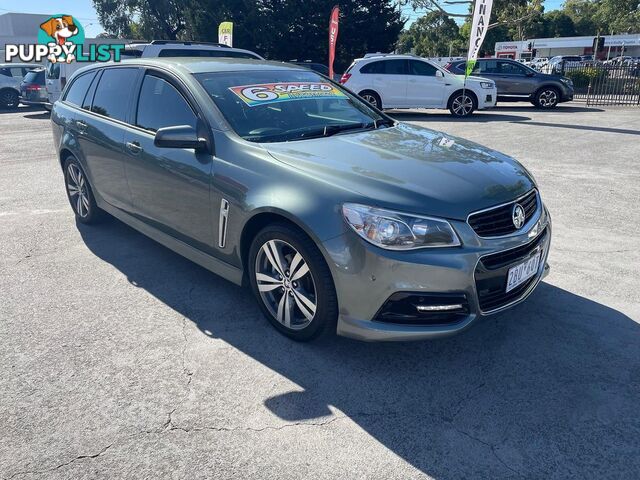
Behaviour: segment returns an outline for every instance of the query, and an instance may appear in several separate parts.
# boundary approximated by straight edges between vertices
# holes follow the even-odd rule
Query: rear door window
[[[136,81],[137,68],[110,68],[104,70],[97,86],[91,110],[92,112],[121,121],[126,121],[129,108],[129,97]]]
[[[188,125],[196,128],[196,116],[186,100],[172,84],[165,80],[151,74],[147,74],[144,79],[140,93],[137,110],[136,126],[155,132],[161,128],[172,126]]]
[[[373,62],[363,66],[360,70],[361,73],[368,74],[377,74],[400,75],[407,74],[408,69],[407,64],[407,60],[401,59],[397,59],[393,60],[384,60]]]
[[[79,106],[83,106],[83,101],[91,83],[97,72],[93,71],[82,75],[75,79],[69,88],[65,96],[65,101],[74,105]]]

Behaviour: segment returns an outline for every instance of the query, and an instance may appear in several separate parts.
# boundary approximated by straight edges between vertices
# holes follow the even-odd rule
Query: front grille
[[[525,224],[531,219],[537,210],[539,201],[536,190],[533,190],[524,196],[507,204],[501,205],[497,207],[470,215],[468,221],[469,224],[478,235],[482,237],[494,237],[506,235],[513,233],[517,230],[514,225],[512,216],[514,204],[518,203],[523,207],[525,214]]]
[[[449,325],[457,323],[465,319],[469,314],[469,307],[466,295],[462,293],[425,293],[397,292],[390,297],[375,316],[373,321],[396,324],[422,326]],[[417,306],[430,306],[431,305],[462,305],[458,309],[447,311],[418,311]]]
[[[522,296],[537,279],[537,274],[519,286],[507,293],[506,288],[508,272],[511,267],[526,260],[539,248],[541,253],[541,268],[545,257],[549,234],[546,230],[533,241],[525,245],[506,251],[486,256],[479,261],[474,274],[480,309],[484,312],[488,312],[497,309],[515,301]]]

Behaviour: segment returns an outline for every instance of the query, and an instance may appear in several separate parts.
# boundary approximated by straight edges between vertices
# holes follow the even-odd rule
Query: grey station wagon
[[[77,71],[52,111],[53,134],[69,200],[79,223],[95,223],[106,212],[180,254],[235,283],[250,285],[266,318],[281,332],[297,340],[309,340],[320,334],[332,332],[364,340],[402,340],[431,338],[460,332],[482,316],[501,311],[525,299],[545,276],[551,235],[551,221],[531,174],[512,158],[470,142],[435,131],[396,122],[339,85],[310,70],[286,64],[251,60],[182,58],[178,59],[141,59],[93,66]]]

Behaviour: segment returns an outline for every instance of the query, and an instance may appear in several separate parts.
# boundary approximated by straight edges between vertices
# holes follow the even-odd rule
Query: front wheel
[[[17,92],[11,89],[7,89],[0,92],[0,108],[12,110],[17,109],[19,104],[19,96]]]
[[[470,116],[477,108],[477,102],[474,96],[467,92],[458,92],[452,96],[449,102],[449,109],[452,115],[456,117],[462,118]]]
[[[329,269],[320,252],[312,240],[300,231],[286,224],[275,224],[266,227],[259,232],[252,243],[249,254],[248,272],[252,289],[264,314],[279,332],[297,341],[309,341],[324,333],[334,332],[338,313],[335,289]]]
[[[554,108],[558,105],[560,96],[558,90],[552,87],[546,87],[538,91],[535,97],[534,101],[536,102],[533,104],[539,108],[546,109]]]

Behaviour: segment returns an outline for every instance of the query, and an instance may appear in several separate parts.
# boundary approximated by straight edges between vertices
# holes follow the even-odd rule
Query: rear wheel
[[[359,93],[359,95],[361,98],[369,103],[373,106],[378,109],[382,109],[382,105],[380,97],[377,93],[369,90],[366,90]]]
[[[334,332],[338,313],[335,289],[329,269],[320,252],[312,240],[298,230],[286,224],[275,224],[266,227],[258,233],[251,246],[249,254],[248,271],[252,289],[264,314],[277,330],[294,340],[307,341],[317,337],[321,334]]]
[[[462,118],[470,116],[477,108],[477,101],[474,95],[468,91],[455,92],[450,99],[448,104],[451,114],[457,117]]]
[[[534,101],[534,105],[538,107],[538,108],[547,109],[555,108],[558,105],[560,97],[559,91],[553,87],[542,87],[536,94]]]
[[[103,217],[104,213],[96,204],[95,199],[84,170],[75,157],[69,156],[64,164],[64,172],[66,191],[71,206],[78,221],[87,224],[93,224],[99,222]]]
[[[18,108],[19,102],[19,97],[18,93],[14,90],[10,89],[7,89],[0,91],[0,108],[12,110]]]

